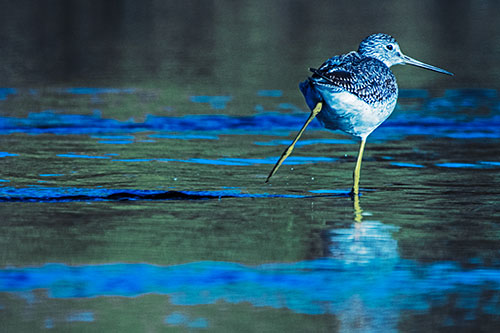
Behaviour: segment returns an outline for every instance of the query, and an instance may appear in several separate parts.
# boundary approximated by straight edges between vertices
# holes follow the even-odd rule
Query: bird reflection
[[[390,261],[399,258],[397,248],[397,242],[392,236],[393,231],[397,231],[397,227],[384,223],[373,218],[372,214],[367,211],[363,211],[361,207],[361,200],[362,196],[355,196],[351,198],[353,206],[352,219],[348,226],[331,229],[329,233],[328,255],[333,258],[340,258],[347,263],[368,264],[378,262],[380,259],[384,264],[391,265]]]
[[[360,202],[360,196],[353,196],[353,201],[354,217],[354,221],[357,223],[362,223],[362,216],[363,210],[361,209]]]

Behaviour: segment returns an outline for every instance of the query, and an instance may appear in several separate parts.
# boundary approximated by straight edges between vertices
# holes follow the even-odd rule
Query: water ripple
[[[447,295],[458,297],[457,306],[464,311],[476,311],[477,306],[470,306],[471,300],[479,297],[486,286],[495,293],[500,292],[500,269],[482,268],[465,270],[453,263],[445,262],[424,265],[398,258],[396,253],[387,259],[378,256],[361,260],[357,258],[323,258],[291,263],[273,263],[255,266],[248,266],[237,263],[204,261],[168,266],[116,263],[112,264],[72,266],[61,264],[48,264],[38,267],[0,268],[0,292],[23,292],[45,288],[51,298],[83,298],[108,296],[134,297],[150,293],[169,295],[172,304],[183,305],[212,304],[222,300],[231,303],[249,302],[257,307],[267,306],[277,308],[287,308],[295,312],[308,314],[339,313],[346,310],[352,297],[362,298],[368,317],[382,319],[389,313],[396,315],[399,310],[413,310],[422,311],[430,308],[432,304],[446,303]],[[494,299],[479,304],[478,311],[499,315]],[[93,316],[85,314],[78,320],[91,320]],[[349,243],[349,233],[343,236],[342,243]],[[387,242],[386,238],[377,237],[377,243]],[[377,235],[366,234],[360,237],[371,238]],[[172,322],[181,318],[169,317]]]
[[[164,132],[170,132],[163,138],[182,139],[216,139],[216,135],[196,132],[211,132],[219,134],[244,134],[263,133],[270,134],[270,128],[273,132],[286,131],[295,132],[300,128],[307,117],[306,113],[291,113],[265,112],[250,116],[204,115],[194,115],[179,117],[165,117],[148,115],[144,122],[136,122],[132,120],[122,121],[111,119],[102,118],[97,110],[93,115],[80,115],[62,114],[51,111],[45,111],[38,113],[30,113],[27,118],[0,117],[0,134],[20,133],[37,134],[49,133],[56,134],[89,134],[94,135],[104,133],[128,134],[144,131]],[[500,116],[492,116],[486,119],[478,118],[460,120],[433,116],[403,114],[394,116],[381,125],[381,129],[374,132],[371,137],[378,140],[393,140],[412,135],[422,135],[438,137],[446,137],[458,139],[478,139],[483,138],[500,139]],[[318,122],[312,122],[310,126],[312,130],[322,128]],[[189,132],[189,136],[183,136],[182,132]]]
[[[237,190],[202,191],[168,190],[167,191],[157,190],[121,189],[89,188],[49,187],[35,186],[24,188],[17,188],[4,186],[0,188],[0,202],[63,202],[86,201],[127,201],[150,200],[201,200],[231,198],[307,198],[316,197],[310,195],[288,194],[252,193],[248,193]],[[348,192],[343,193],[336,193],[336,196],[347,196]]]

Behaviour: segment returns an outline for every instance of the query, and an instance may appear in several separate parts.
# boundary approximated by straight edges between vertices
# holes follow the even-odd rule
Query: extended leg
[[[312,110],[310,115],[309,117],[299,132],[290,146],[285,150],[280,158],[276,164],[273,168],[266,180],[266,184],[272,176],[276,173],[278,169],[284,161],[292,152],[296,143],[300,138],[302,134],[311,121],[315,118],[317,114],[321,111],[322,107],[322,102],[318,102],[314,109]]]
[[[359,193],[359,183],[361,166],[366,139],[367,138],[361,138],[361,142],[359,151],[353,177],[354,178],[353,187],[351,193],[353,196],[357,196]]]

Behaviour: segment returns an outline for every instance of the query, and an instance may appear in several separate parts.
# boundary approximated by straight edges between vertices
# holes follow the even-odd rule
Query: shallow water
[[[232,96],[189,96],[177,106],[163,105],[157,91],[141,89],[54,88],[2,90],[4,115],[0,119],[1,202],[0,313],[4,330],[93,329],[159,330],[168,326],[188,330],[206,329],[230,331],[242,326],[262,331],[371,331],[421,330],[463,328],[493,330],[500,317],[499,141],[500,103],[496,90],[449,90],[440,95],[424,90],[402,90],[396,112],[369,138],[361,178],[362,197],[354,202],[349,196],[352,171],[358,147],[355,139],[323,130],[313,122],[294,152],[268,185],[263,182],[272,166],[308,115],[288,99],[296,91],[258,90],[245,101]],[[52,105],[57,100],[58,107],[33,111],[33,105]],[[201,111],[185,114],[174,109],[192,107]],[[134,117],[123,116],[131,109]]]
[[[272,1],[72,1],[6,2],[0,12],[0,249],[0,332],[66,331],[129,332],[183,331],[244,332],[366,332],[497,331],[500,324],[500,138],[499,57],[498,1],[440,1],[421,0],[398,2],[276,0]],[[456,73],[451,77],[411,67],[393,67],[401,91],[395,113],[368,138],[361,175],[361,198],[353,200],[349,195],[359,142],[349,136],[326,131],[314,120],[292,154],[268,185],[263,181],[308,115],[297,84],[330,56],[356,49],[360,40],[375,31],[394,35],[407,55]]]

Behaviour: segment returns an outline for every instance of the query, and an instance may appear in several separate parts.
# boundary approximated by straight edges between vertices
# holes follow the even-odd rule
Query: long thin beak
[[[401,56],[405,64],[413,65],[416,66],[441,73],[451,75],[453,76],[454,74],[443,69],[424,63],[405,55]]]

